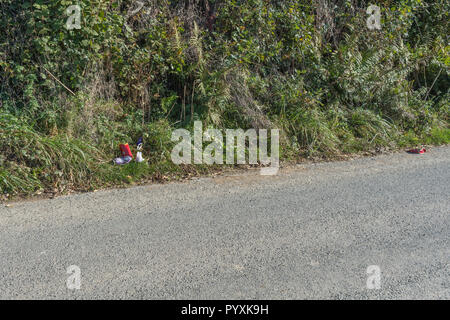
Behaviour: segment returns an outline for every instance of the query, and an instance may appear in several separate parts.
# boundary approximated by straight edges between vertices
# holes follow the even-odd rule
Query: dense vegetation
[[[128,0],[40,0],[32,1],[0,0],[0,195],[91,188],[107,183],[122,183],[200,168],[175,167],[170,160],[172,129],[182,127],[191,128],[193,120],[200,120],[207,126],[222,128],[280,128],[282,158],[328,157],[362,151],[373,151],[423,143],[449,143],[449,51],[448,38],[449,2],[445,0],[400,0],[396,1],[316,0],[189,0],[179,1],[157,0]],[[117,153],[117,143],[127,142],[133,144],[141,135],[145,141],[145,156],[150,163],[113,167],[110,161]],[[381,7],[381,30],[368,30],[366,9],[371,3]],[[75,3],[81,7],[81,28],[68,30],[66,9]]]

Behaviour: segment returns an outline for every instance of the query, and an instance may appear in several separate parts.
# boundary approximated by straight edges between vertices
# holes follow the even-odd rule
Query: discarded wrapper
[[[114,164],[119,165],[123,165],[129,163],[133,158],[130,148],[128,144],[120,144],[119,147],[122,156],[114,159],[113,162]]]
[[[146,160],[142,157],[142,152],[140,151],[138,151],[136,157],[135,161],[139,163],[143,162],[144,161]]]
[[[427,151],[426,150],[423,146],[422,148],[418,149],[420,148],[411,149],[407,151],[408,153],[415,154],[423,154]]]
[[[126,157],[127,156],[133,158],[133,156],[132,154],[129,146],[127,142],[126,144],[120,144],[119,146],[122,156],[122,157]]]
[[[127,156],[123,156],[125,157],[120,157],[116,158],[113,160],[114,164],[119,165],[127,164],[127,163],[131,162],[132,158],[133,157]]]
[[[142,137],[138,139],[137,146],[137,152],[135,161],[139,163],[140,163],[146,160],[142,157],[142,151],[141,151],[143,147],[143,139]]]

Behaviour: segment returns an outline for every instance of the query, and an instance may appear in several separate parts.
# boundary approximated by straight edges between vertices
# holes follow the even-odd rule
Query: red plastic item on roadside
[[[426,149],[422,147],[421,149],[415,148],[417,149],[412,149],[407,151],[408,153],[417,154],[424,154],[426,151]]]
[[[126,144],[120,144],[119,146],[122,156],[123,157],[127,156],[132,157],[134,156],[132,154],[129,146],[128,143]]]

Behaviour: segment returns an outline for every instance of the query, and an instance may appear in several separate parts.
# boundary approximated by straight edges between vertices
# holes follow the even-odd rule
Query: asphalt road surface
[[[438,147],[423,155],[401,153],[334,163],[306,164],[283,170],[276,176],[260,176],[257,171],[236,175],[199,179],[188,182],[146,186],[61,197],[54,199],[14,203],[8,207],[0,204],[0,298],[76,299],[109,298],[136,299],[398,299],[450,299],[450,147]],[[67,268],[72,265],[79,266],[81,283],[73,281],[78,273],[67,274]],[[71,287],[81,285],[80,290],[67,288],[67,278]]]

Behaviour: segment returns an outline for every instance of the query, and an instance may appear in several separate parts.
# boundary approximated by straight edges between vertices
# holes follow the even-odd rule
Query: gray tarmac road
[[[305,164],[282,170],[275,176],[260,176],[256,170],[244,174],[197,179],[189,182],[146,186],[66,196],[53,199],[13,203],[8,207],[0,204],[0,299],[98,299],[335,299],[450,299],[450,150],[449,146],[433,148],[423,156],[400,153],[333,163]],[[81,289],[73,290],[67,289],[67,268],[72,265],[80,266],[81,274]],[[367,274],[367,268],[372,265],[380,267],[380,289],[367,289],[367,278],[377,274]]]

